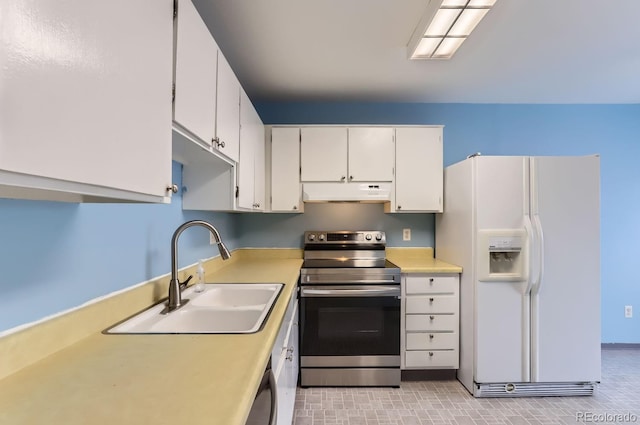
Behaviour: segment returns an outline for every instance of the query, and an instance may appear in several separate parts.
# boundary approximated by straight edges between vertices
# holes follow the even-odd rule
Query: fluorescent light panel
[[[435,14],[432,6],[428,8],[426,14],[433,14],[433,18],[428,20],[427,25],[421,26],[424,30],[419,28],[415,30],[420,32],[418,37],[414,34],[409,46],[411,54],[410,59],[450,59],[456,51],[494,4],[497,0],[432,0],[439,4]]]

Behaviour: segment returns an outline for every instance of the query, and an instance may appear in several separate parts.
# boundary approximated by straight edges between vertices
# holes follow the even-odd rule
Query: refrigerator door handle
[[[536,230],[537,236],[537,261],[538,265],[537,269],[537,273],[532,289],[532,294],[536,295],[539,292],[544,271],[544,234],[542,226],[539,215],[537,213],[533,215],[534,222],[534,226]]]
[[[536,240],[531,219],[529,214],[525,214],[524,226],[529,240],[528,245],[527,273],[527,285],[524,292],[524,295],[528,295],[531,291],[533,286],[532,259]]]

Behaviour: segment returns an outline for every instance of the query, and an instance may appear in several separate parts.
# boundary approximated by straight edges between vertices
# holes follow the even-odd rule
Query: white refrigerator
[[[460,312],[460,359],[459,380],[475,397],[577,395],[591,395],[601,376],[600,285],[600,188],[599,155],[578,157],[475,156],[445,168],[444,180],[444,212],[436,217],[436,256],[440,259],[462,266]]]

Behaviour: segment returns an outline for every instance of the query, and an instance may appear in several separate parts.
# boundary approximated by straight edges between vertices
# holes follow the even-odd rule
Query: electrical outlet
[[[624,307],[624,312],[625,318],[632,318],[633,313],[631,304]]]
[[[411,239],[411,229],[409,228],[404,228],[403,231],[403,241],[410,241]]]

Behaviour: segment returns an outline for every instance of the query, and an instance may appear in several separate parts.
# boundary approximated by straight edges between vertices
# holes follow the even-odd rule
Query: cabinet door
[[[322,181],[346,181],[347,175],[347,155],[348,151],[347,142],[347,128],[310,128],[301,128],[301,181],[305,182]]]
[[[443,161],[442,128],[438,127],[425,128],[396,128],[396,165],[395,188],[395,212],[410,211],[442,212],[443,172]]]
[[[348,155],[349,181],[362,181],[366,182],[385,181],[392,181],[395,154],[394,150],[393,133],[393,128],[384,128],[380,127],[368,128],[358,128],[348,128]]]
[[[25,190],[15,196],[41,200],[47,195],[39,189],[49,190],[49,199],[63,199],[66,194],[134,200],[162,200],[171,181],[171,107],[173,16],[172,0],[136,0],[43,2],[39,1],[1,0],[0,23],[2,30],[0,49],[0,196],[6,196],[9,189]]]
[[[238,167],[238,192],[237,207],[242,208],[260,210],[264,209],[264,127],[260,118],[244,90],[241,90],[240,117],[240,151]]]
[[[299,212],[301,200],[300,171],[300,128],[272,128],[271,133],[271,211],[286,211]]]
[[[295,408],[295,401],[298,378],[298,360],[299,356],[298,349],[298,312],[296,308],[292,317],[290,337],[288,341],[287,348],[285,368],[285,383],[284,394],[277,394],[282,400],[282,404],[279,403],[278,416],[278,424],[289,425],[293,423],[293,419]]]
[[[261,119],[256,111],[254,117],[256,120],[254,127],[255,139],[254,162],[254,199],[255,205],[254,209],[258,211],[264,211],[266,206],[265,193],[266,184],[265,155],[265,130]]]
[[[215,136],[216,102],[216,82],[218,46],[190,0],[179,0],[178,5],[176,42],[174,121],[208,144],[210,144]]]
[[[218,58],[217,97],[216,123],[216,133],[217,143],[215,144],[218,149],[234,161],[238,161],[239,153],[240,102],[240,84],[233,71],[221,51],[218,51]]]
[[[239,158],[237,170],[238,191],[237,206],[240,208],[252,209],[254,206],[254,175],[255,165],[254,167],[256,144],[252,133],[252,121],[253,107],[246,93],[242,90],[241,94],[240,113],[240,145]]]

